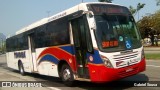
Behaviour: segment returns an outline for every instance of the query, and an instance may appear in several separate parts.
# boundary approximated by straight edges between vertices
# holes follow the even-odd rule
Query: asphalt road
[[[156,84],[160,85],[160,60],[148,60],[147,63],[146,71],[130,77],[114,82],[101,84],[97,84],[88,82],[76,81],[74,87],[67,87],[63,84],[59,78],[52,77],[35,74],[32,74],[28,73],[27,75],[23,76],[21,76],[18,72],[18,71],[8,68],[6,64],[6,60],[5,55],[0,55],[0,81],[45,81],[45,86],[47,87],[37,88],[23,88],[23,90],[33,90],[37,89],[42,90],[114,90],[112,89],[119,90],[155,90],[160,90],[160,86],[158,87],[137,87],[133,85],[128,85],[128,83],[132,83],[132,80],[133,81],[138,81],[137,83],[133,83],[133,84],[141,84],[141,81],[143,81],[143,83],[147,83],[148,82],[151,84]],[[0,90],[22,90],[22,88],[7,88],[1,87]],[[123,82],[123,86],[122,87],[120,86]],[[115,85],[118,85],[118,87],[113,86]],[[149,81],[153,81],[154,82],[149,82]],[[127,85],[124,85],[125,84]]]

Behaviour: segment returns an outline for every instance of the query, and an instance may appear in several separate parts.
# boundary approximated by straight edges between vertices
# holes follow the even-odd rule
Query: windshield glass
[[[101,51],[106,52],[111,52],[118,51],[129,50],[141,47],[141,41],[140,43],[141,38],[134,21],[133,17],[131,16],[121,14],[119,15],[115,14],[117,15],[112,14],[114,15],[108,14],[110,15],[104,14],[100,15],[95,15],[96,27],[98,28],[95,31],[95,33],[97,41],[98,47]]]

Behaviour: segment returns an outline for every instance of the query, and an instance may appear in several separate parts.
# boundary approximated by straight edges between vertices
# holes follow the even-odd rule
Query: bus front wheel
[[[19,70],[20,74],[24,76],[25,74],[24,68],[22,62],[21,62],[17,65],[19,66]]]
[[[73,86],[74,79],[72,70],[71,69],[69,66],[70,65],[64,64],[61,69],[61,76],[62,80],[66,86]]]

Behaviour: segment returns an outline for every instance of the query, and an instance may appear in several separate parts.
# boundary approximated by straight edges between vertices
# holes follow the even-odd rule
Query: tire
[[[72,70],[71,69],[69,66],[70,65],[64,64],[61,69],[61,73],[60,71],[61,75],[61,78],[63,82],[66,86],[71,86],[69,87],[73,86],[74,79]]]
[[[22,62],[20,62],[19,65],[19,72],[23,77],[25,74],[24,68]]]

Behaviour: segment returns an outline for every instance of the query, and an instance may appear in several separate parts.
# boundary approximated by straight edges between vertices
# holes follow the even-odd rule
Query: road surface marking
[[[156,68],[160,67],[160,66],[152,65],[147,65],[145,66],[154,67],[158,67]]]
[[[160,62],[160,61],[156,60],[147,60],[145,61],[154,62]]]
[[[55,90],[61,90],[61,89],[54,87],[47,87],[48,89]]]

